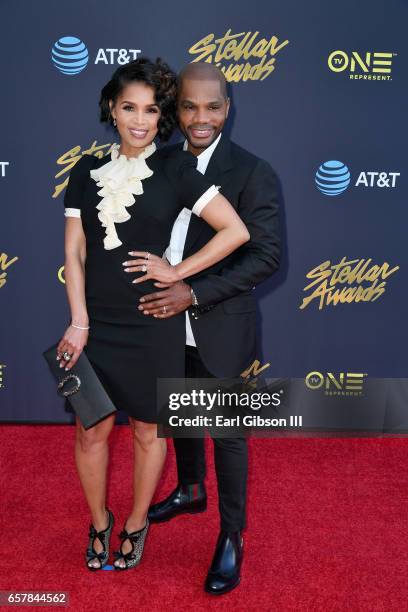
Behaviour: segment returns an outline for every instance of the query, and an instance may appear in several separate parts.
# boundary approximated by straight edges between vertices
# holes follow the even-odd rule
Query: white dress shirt
[[[170,243],[166,250],[165,254],[171,265],[175,265],[181,262],[188,229],[191,217],[191,211],[185,208],[180,213],[173,226]],[[203,174],[206,172],[211,157],[221,138],[221,133],[214,142],[197,157],[197,170]],[[196,344],[190,322],[188,311],[186,311],[186,344],[192,346],[196,346]],[[183,149],[187,150],[188,144],[187,139],[184,143]]]

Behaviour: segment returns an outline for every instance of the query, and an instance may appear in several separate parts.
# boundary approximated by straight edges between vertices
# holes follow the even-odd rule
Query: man
[[[277,178],[269,164],[231,142],[222,131],[228,115],[230,103],[224,75],[213,65],[206,63],[191,63],[180,74],[177,106],[179,126],[186,139],[184,147],[198,157],[197,169],[210,178],[236,209],[250,232],[251,240],[227,258],[196,276],[167,288],[156,282],[161,290],[142,298],[140,308],[149,314],[164,318],[186,311],[186,378],[226,377],[237,378],[255,360],[256,306],[251,290],[275,271],[279,266],[278,191]],[[247,466],[247,447],[245,438],[213,438],[218,488],[221,526],[212,563],[205,584],[205,591],[221,595],[239,584],[242,547],[241,531],[245,525]],[[203,512],[206,508],[204,439],[173,439],[177,458],[178,486],[165,500],[151,507],[148,515],[151,522],[166,521],[179,514]],[[215,234],[210,226],[184,208],[176,221],[166,255],[173,265],[199,250]]]

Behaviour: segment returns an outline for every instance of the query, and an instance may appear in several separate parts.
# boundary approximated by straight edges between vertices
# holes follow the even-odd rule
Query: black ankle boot
[[[174,491],[164,500],[151,506],[148,513],[148,518],[150,522],[154,523],[167,521],[180,514],[187,513],[196,513],[205,512],[207,505],[207,498],[204,483],[196,483],[198,484],[178,485]]]
[[[240,531],[232,532],[221,531],[218,538],[215,551],[210,569],[205,582],[205,591],[212,594],[220,595],[228,592],[235,588],[240,583],[240,570],[243,553],[243,542]]]

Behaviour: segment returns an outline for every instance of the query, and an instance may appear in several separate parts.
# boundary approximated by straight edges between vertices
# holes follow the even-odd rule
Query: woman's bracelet
[[[72,323],[71,322],[71,326],[74,328],[82,330],[89,330],[90,328],[89,326],[85,327],[79,326]]]

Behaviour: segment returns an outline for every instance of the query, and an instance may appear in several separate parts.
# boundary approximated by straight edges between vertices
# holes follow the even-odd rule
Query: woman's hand
[[[87,343],[89,333],[88,330],[82,330],[75,328],[70,325],[67,329],[57,348],[57,360],[60,361],[60,367],[69,370],[74,366],[83,350],[84,347]],[[68,354],[72,357],[69,359],[64,358],[64,353]]]
[[[169,285],[179,281],[180,279],[176,268],[169,264],[167,260],[152,254],[150,254],[145,251],[134,251],[129,253],[130,255],[139,258],[134,260],[124,262],[123,265],[126,272],[146,272],[145,275],[133,280],[133,283],[140,283],[152,279]]]

